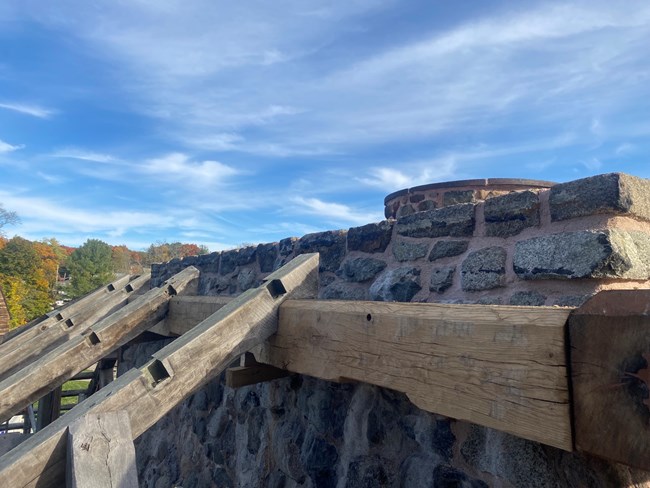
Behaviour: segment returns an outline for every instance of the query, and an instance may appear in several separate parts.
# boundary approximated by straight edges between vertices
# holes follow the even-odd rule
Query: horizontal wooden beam
[[[98,361],[121,345],[132,339],[156,323],[166,315],[169,298],[183,290],[187,285],[198,277],[199,271],[193,267],[188,267],[168,280],[159,288],[154,288],[131,303],[87,329],[83,334],[69,340],[0,382],[0,421],[4,420]]]
[[[92,295],[81,301],[77,306],[53,315],[50,319],[37,327],[38,334],[29,339],[29,335],[21,335],[1,345],[4,352],[0,352],[0,380],[23,368],[70,339],[81,335],[92,325],[99,320],[125,306],[129,298],[149,283],[150,274],[139,277],[120,288],[113,287],[110,292],[103,287],[92,302],[88,300]]]
[[[133,437],[137,438],[170,410],[203,385],[216,377],[241,354],[264,341],[277,330],[279,305],[288,297],[305,298],[314,297],[318,289],[318,254],[305,254],[297,257],[279,270],[271,274],[259,288],[248,290],[178,339],[156,353],[151,361],[139,369],[132,369],[78,405],[65,415],[0,458],[0,479],[2,483],[13,488],[34,487],[58,487],[65,480],[66,432],[71,423],[87,414],[123,410],[128,414]]]
[[[574,312],[569,319],[571,378],[573,387],[576,449],[607,459],[650,471],[650,290],[613,290],[599,293]]]
[[[330,380],[353,379],[404,392],[416,405],[425,410],[483,425],[566,450],[573,449],[565,348],[565,324],[571,309],[534,307],[334,301],[305,301],[291,300],[281,306],[278,333],[256,355],[259,361],[295,372]]]

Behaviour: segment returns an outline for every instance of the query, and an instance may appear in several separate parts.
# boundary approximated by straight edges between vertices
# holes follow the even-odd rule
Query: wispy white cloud
[[[24,148],[24,145],[13,145],[6,142],[0,139],[0,154],[5,153],[11,152]]]
[[[404,169],[395,169],[402,166],[397,164],[396,167],[381,167],[369,168],[368,172],[368,176],[356,178],[357,180],[365,185],[378,188],[387,192],[389,192],[452,178],[456,171],[456,159],[452,156],[426,162],[406,164]]]
[[[0,108],[4,109],[39,118],[45,119],[49,118],[57,112],[55,110],[46,108],[36,105],[29,104],[0,102]]]
[[[382,218],[380,212],[360,212],[347,205],[333,202],[328,202],[315,198],[298,197],[291,198],[291,202],[294,204],[291,208],[291,212],[309,214],[315,215],[326,221],[334,223],[348,223],[358,225],[379,220]]]
[[[162,157],[147,160],[139,169],[142,172],[155,179],[171,181],[178,183],[181,182],[195,186],[210,186],[215,184],[222,183],[229,178],[239,173],[236,169],[217,161],[208,160],[197,162],[192,161],[189,156],[181,153],[172,153]]]
[[[52,157],[67,159],[75,159],[103,163],[119,163],[120,160],[110,155],[86,150],[78,148],[71,147],[58,150],[49,155]]]

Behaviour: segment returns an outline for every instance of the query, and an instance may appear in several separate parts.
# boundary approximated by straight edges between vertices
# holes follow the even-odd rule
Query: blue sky
[[[91,237],[141,250],[156,241],[195,242],[216,251],[243,243],[267,242],[321,230],[346,228],[382,219],[385,194],[419,184],[466,178],[514,177],[564,181],[615,170],[650,178],[650,4],[646,1],[526,2],[348,0],[341,2],[306,0],[243,1],[199,0],[117,0],[95,1],[3,0],[0,4],[0,204],[22,216],[22,225],[5,230],[34,240],[53,236],[66,245],[78,245]]]

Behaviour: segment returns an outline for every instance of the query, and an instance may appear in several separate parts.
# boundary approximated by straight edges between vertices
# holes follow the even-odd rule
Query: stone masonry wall
[[[264,276],[300,253],[320,251],[320,298],[331,299],[577,306],[596,291],[609,288],[650,288],[650,181],[622,174],[607,174],[544,188],[524,189],[496,195],[485,200],[456,203],[350,229],[318,233],[272,243],[163,263],[152,268],[153,286],[189,265],[200,268],[200,295],[235,295],[258,284]],[[307,487],[565,487],[650,486],[650,473],[637,471],[418,410],[403,394],[364,384],[336,384],[294,374],[287,378],[235,390],[225,387],[222,381],[213,381],[156,424],[136,443],[141,486]],[[164,341],[131,345],[121,351],[120,370],[143,363]]]

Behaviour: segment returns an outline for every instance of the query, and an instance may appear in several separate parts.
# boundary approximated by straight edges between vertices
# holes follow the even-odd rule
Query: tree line
[[[124,245],[112,246],[98,239],[89,239],[78,248],[61,245],[54,237],[33,242],[18,236],[7,239],[1,229],[6,225],[21,222],[15,212],[8,212],[0,204],[0,289],[5,298],[11,318],[10,327],[19,326],[52,310],[57,302],[76,298],[112,281],[121,274],[141,274],[153,263],[194,255],[204,254],[210,252],[205,246],[176,242],[172,243],[160,242],[150,245],[146,251],[132,251]]]

